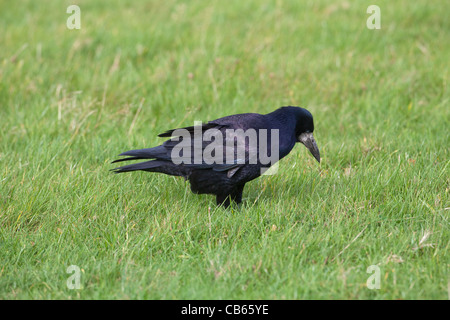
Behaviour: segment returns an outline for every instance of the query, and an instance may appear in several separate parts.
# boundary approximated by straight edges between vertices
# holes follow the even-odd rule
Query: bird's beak
[[[308,132],[309,133],[303,133],[298,136],[298,141],[304,144],[308,149],[317,161],[320,163],[320,154],[319,149],[315,140],[312,133]]]

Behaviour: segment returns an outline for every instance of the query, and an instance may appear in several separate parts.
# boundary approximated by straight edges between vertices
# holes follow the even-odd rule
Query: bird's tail
[[[128,157],[116,160],[111,163],[114,163],[131,160],[152,159],[164,159],[166,154],[165,149],[161,146],[152,148],[131,150],[120,154],[119,156],[128,156]],[[155,169],[164,164],[163,161],[155,160],[149,161],[127,165],[112,169],[116,173],[126,172],[139,170],[152,171],[152,169]]]
[[[167,153],[167,149],[162,146],[162,145],[157,147],[142,149],[131,150],[120,154],[119,156],[128,156],[128,158],[119,159],[112,162],[113,163],[130,160],[147,159],[156,159],[169,160]]]
[[[152,171],[159,172],[162,166],[163,166],[167,163],[165,161],[153,160],[150,161],[142,162],[123,166],[112,169],[113,172],[118,173],[134,171],[140,170],[145,171]],[[131,159],[126,159],[129,160],[133,160]]]
[[[158,146],[153,148],[132,150],[125,152],[120,154],[120,156],[128,156],[127,158],[119,159],[112,162],[114,163],[131,160],[153,159],[153,160],[127,165],[115,168],[110,171],[117,173],[136,171],[141,170],[151,172],[159,172],[171,175],[178,176],[187,176],[187,169],[183,167],[175,165],[167,154],[167,150],[162,146]]]

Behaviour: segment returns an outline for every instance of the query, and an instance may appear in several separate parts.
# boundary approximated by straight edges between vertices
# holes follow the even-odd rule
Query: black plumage
[[[152,148],[133,150],[125,152],[119,155],[128,157],[113,162],[148,159],[148,161],[127,165],[113,169],[117,173],[140,170],[151,172],[158,172],[170,175],[183,177],[188,180],[194,193],[216,195],[216,201],[218,205],[229,206],[231,200],[239,204],[242,200],[242,195],[245,184],[261,175],[264,170],[274,164],[262,160],[263,153],[269,157],[276,155],[275,162],[288,154],[297,142],[303,143],[310,151],[316,159],[320,162],[319,150],[312,134],[314,130],[313,118],[310,112],[303,108],[290,106],[280,108],[268,114],[247,113],[233,115],[217,119],[201,125],[171,130],[159,135],[159,137],[173,137],[161,145]],[[229,134],[235,130],[246,132],[257,132],[256,143],[252,143],[251,138]],[[213,141],[224,148],[222,154],[218,154],[220,148],[208,153],[208,146]],[[181,139],[180,132],[191,135],[189,140],[185,136]],[[215,139],[210,138],[212,132],[216,134]],[[225,156],[226,152],[230,152],[231,158]],[[262,148],[262,143],[266,143],[266,149]],[[261,132],[267,134],[259,136]],[[198,143],[194,139],[199,138]],[[195,157],[201,154],[201,158]]]

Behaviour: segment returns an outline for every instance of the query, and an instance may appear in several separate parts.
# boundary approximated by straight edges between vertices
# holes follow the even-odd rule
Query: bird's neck
[[[285,112],[283,112],[279,109],[273,112],[268,114],[273,119],[272,123],[272,127],[279,130],[279,155],[280,159],[287,155],[293,148],[297,140],[295,134],[296,122],[296,118],[290,114]]]

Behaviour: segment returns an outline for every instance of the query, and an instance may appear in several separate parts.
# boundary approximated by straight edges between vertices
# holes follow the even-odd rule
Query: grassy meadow
[[[446,1],[234,1],[2,1],[0,10],[0,299],[448,299],[450,283],[449,178],[450,115],[449,110],[450,2]],[[154,146],[164,141],[156,135],[170,129],[237,113],[253,112],[267,113],[287,104],[305,107],[315,116],[315,137],[323,157],[320,166],[301,144],[280,162],[277,174],[256,179],[245,186],[243,207],[226,210],[215,206],[214,196],[192,194],[184,179],[142,172],[114,175],[110,163],[122,151]],[[375,4],[381,8],[381,30],[371,30],[366,27],[368,5]],[[73,3],[81,8],[81,29],[68,29],[66,8]],[[80,289],[71,289],[67,284],[69,265],[80,267]],[[369,289],[367,283],[370,276],[379,274],[379,289]],[[370,266],[375,266],[379,272],[366,272]]]

